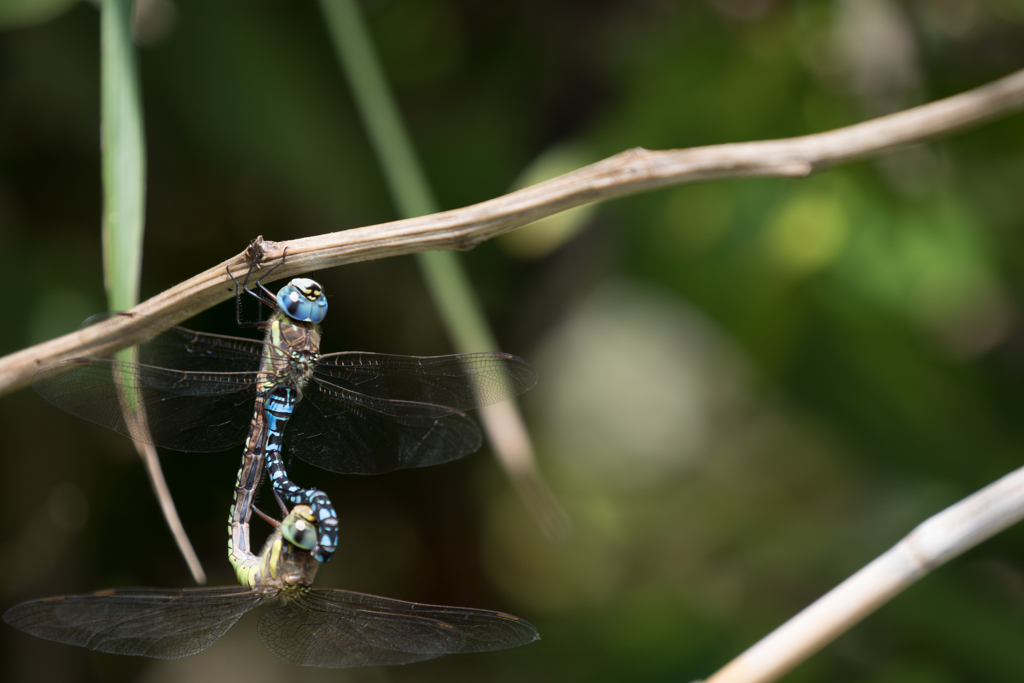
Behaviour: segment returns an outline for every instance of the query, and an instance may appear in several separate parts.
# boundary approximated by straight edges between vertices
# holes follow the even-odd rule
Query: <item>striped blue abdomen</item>
[[[317,489],[303,489],[288,479],[282,456],[282,445],[284,430],[297,402],[297,390],[289,387],[275,387],[266,398],[265,409],[268,426],[268,434],[265,452],[267,469],[274,489],[280,497],[293,506],[302,504],[309,505],[318,524],[319,536],[318,543],[312,550],[314,557],[321,562],[329,561],[336,548],[338,540],[337,523],[337,515],[332,504],[325,493]]]

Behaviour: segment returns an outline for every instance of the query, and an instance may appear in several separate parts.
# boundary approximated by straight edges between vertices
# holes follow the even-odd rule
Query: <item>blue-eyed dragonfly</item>
[[[276,492],[294,505],[311,504],[321,533],[312,554],[324,562],[337,544],[337,519],[325,495],[314,489],[303,490],[288,481],[280,457],[281,448],[318,467],[345,474],[373,474],[450,462],[478,449],[482,439],[478,426],[462,411],[505,400],[528,390],[537,380],[529,363],[508,353],[488,352],[419,357],[360,352],[319,354],[319,325],[327,308],[321,287],[311,279],[297,278],[266,300],[276,306],[263,341],[197,332],[181,327],[162,329],[154,325],[152,338],[135,348],[132,361],[97,358],[74,358],[42,368],[33,379],[33,386],[46,400],[70,413],[154,445],[189,452],[218,451],[246,442],[246,457],[266,458]],[[259,417],[268,423],[260,438],[246,438]],[[148,430],[140,432],[130,415],[143,415]]]

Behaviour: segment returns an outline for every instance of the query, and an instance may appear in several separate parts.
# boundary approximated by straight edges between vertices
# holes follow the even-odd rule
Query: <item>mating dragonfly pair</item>
[[[246,443],[229,516],[229,558],[241,586],[224,588],[112,590],[31,601],[13,607],[4,614],[5,622],[38,637],[110,653],[176,658],[197,653],[212,644],[247,611],[272,601],[284,604],[262,615],[257,632],[273,653],[294,664],[335,668],[409,663],[457,652],[480,652],[524,645],[539,637],[531,624],[503,612],[417,604],[345,591],[310,588],[319,563],[330,559],[337,546],[337,515],[323,491],[301,488],[288,480],[281,449],[322,468],[346,474],[373,474],[445,463],[477,450],[483,441],[477,425],[462,411],[508,399],[528,389],[537,381],[533,369],[523,360],[506,353],[472,353],[433,357],[414,357],[358,352],[319,355],[320,327],[328,306],[321,287],[311,279],[295,278],[274,295],[257,280],[258,292],[248,288],[248,277],[235,287],[239,311],[243,292],[257,299],[275,310],[270,320],[252,324],[266,329],[264,341],[201,333],[179,327],[155,329],[152,338],[132,350],[132,360],[77,358],[53,364],[38,372],[32,383],[41,396],[64,410],[137,439],[180,451],[215,451]],[[252,505],[266,467],[285,519],[277,524]],[[254,510],[277,527],[259,556],[251,552],[248,522]]]

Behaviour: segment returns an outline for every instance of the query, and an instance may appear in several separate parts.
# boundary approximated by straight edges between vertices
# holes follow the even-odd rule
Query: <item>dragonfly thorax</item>
[[[279,312],[270,322],[265,341],[267,345],[261,368],[266,374],[267,386],[285,385],[293,387],[300,393],[312,377],[314,369],[319,359],[319,343],[320,337],[319,326],[313,323],[296,321]]]

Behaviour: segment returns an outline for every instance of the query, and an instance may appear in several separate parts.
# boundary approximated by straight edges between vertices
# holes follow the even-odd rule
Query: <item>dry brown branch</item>
[[[152,439],[146,412],[139,409],[139,398],[124,380],[120,370],[114,369],[117,380],[117,392],[121,410],[133,436],[132,441],[148,475],[152,487],[170,531],[197,584],[202,585],[206,583],[206,575],[185,531],[178,514],[163,473],[156,448],[152,444]],[[118,354],[123,361],[137,362],[137,349],[129,349]]]
[[[705,681],[705,683],[769,683],[781,677],[929,572],[1024,518],[1024,467],[1011,473],[923,522],[897,544],[764,638]]]
[[[663,187],[716,179],[754,177],[802,177],[831,166],[946,134],[1016,111],[1024,107],[1024,69],[982,87],[929,104],[832,131],[788,139],[718,145],[680,150],[654,151],[635,148],[560,177],[484,202],[452,211],[279,243],[266,242],[268,257],[275,260],[287,249],[288,261],[274,273],[279,277],[373,259],[438,249],[468,249],[499,234],[572,207]],[[142,326],[122,316],[0,358],[0,396],[27,385],[37,367],[75,356],[107,354],[136,342]],[[173,324],[230,297],[234,292],[224,268],[241,274],[247,263],[242,253],[136,306],[131,312]]]

